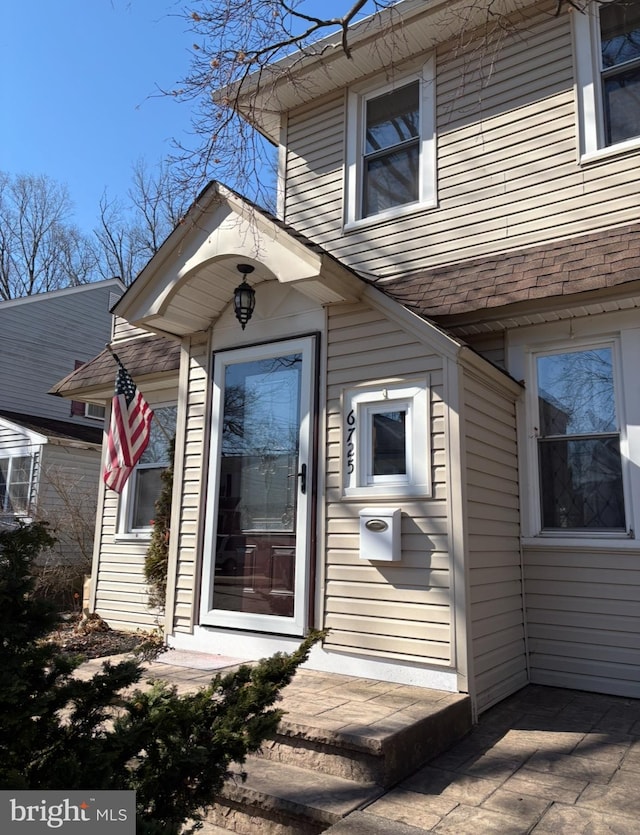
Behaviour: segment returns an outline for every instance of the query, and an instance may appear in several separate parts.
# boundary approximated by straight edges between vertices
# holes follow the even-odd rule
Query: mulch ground
[[[83,619],[80,614],[72,613],[63,615],[58,627],[48,635],[47,640],[55,643],[66,653],[80,655],[87,659],[97,658],[131,652],[149,641],[149,633],[139,632],[135,633],[118,631],[110,628],[104,620],[95,618],[90,620]]]

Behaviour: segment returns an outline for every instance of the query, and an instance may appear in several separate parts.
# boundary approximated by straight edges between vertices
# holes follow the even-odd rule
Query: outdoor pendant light
[[[253,313],[255,306],[255,290],[246,282],[246,276],[254,271],[254,267],[249,264],[238,264],[237,269],[243,276],[243,281],[234,291],[234,308],[235,314],[243,329],[244,330]]]

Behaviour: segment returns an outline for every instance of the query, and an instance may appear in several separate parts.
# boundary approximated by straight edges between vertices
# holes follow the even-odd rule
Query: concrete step
[[[387,787],[399,781],[464,736],[471,729],[471,711],[469,697],[462,695],[409,687],[395,695],[397,710],[379,715],[375,715],[380,703],[361,703],[358,707],[362,722],[358,724],[351,723],[342,728],[333,730],[318,726],[318,718],[310,717],[303,725],[298,714],[289,713],[282,718],[276,737],[263,745],[262,756],[268,759],[360,782],[373,783]]]
[[[384,789],[376,784],[359,782],[257,757],[249,757],[245,766],[247,777],[243,783],[239,775],[228,780],[218,800],[207,816],[206,823],[243,835],[253,835],[257,832],[273,835],[318,835],[357,809],[372,802],[384,793]]]
[[[317,835],[349,819],[357,832],[364,821],[352,815],[369,805],[390,787],[415,771],[427,761],[448,748],[471,729],[470,701],[467,696],[406,686],[396,686],[390,689],[379,688],[355,701],[353,689],[342,713],[335,705],[327,711],[304,717],[303,710],[310,703],[294,699],[291,691],[285,695],[286,714],[280,724],[277,737],[264,745],[260,756],[250,757],[235,777],[229,780],[207,817],[207,825],[216,828],[202,830],[213,835],[221,830],[248,835]],[[363,682],[342,680],[341,687],[361,687]],[[244,783],[239,776],[242,769],[248,775]]]

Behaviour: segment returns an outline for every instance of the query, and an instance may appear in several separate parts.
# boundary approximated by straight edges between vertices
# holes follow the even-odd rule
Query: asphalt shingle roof
[[[391,297],[423,316],[437,318],[484,311],[489,312],[507,305],[551,297],[556,298],[610,288],[640,279],[640,223],[547,243],[533,247],[434,268],[398,277],[378,285]]]

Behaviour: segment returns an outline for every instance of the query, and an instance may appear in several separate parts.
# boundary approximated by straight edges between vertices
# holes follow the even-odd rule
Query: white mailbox
[[[360,510],[360,559],[372,561],[398,561],[401,557],[401,512],[400,508],[378,507],[370,507]]]

